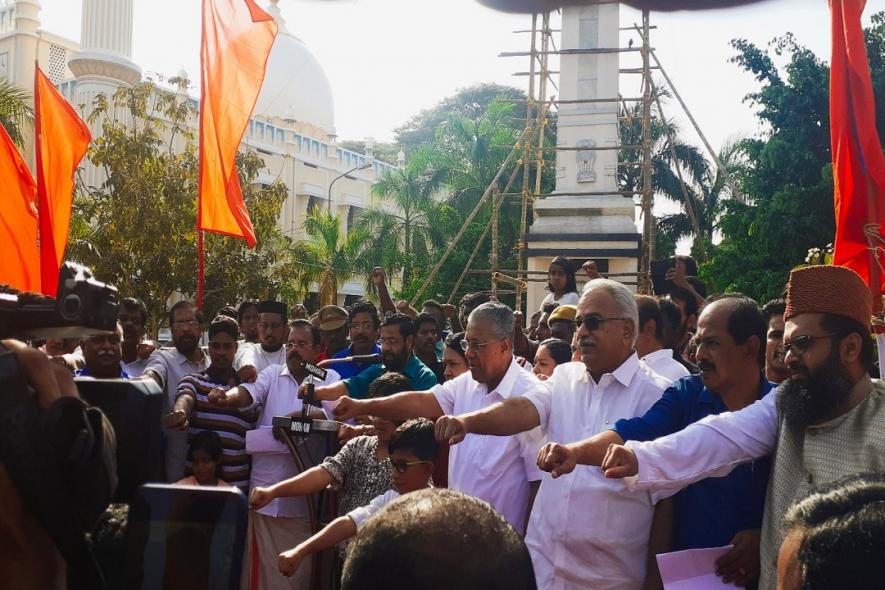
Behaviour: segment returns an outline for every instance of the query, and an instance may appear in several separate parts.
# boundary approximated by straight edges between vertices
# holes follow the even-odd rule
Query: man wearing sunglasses
[[[848,268],[827,265],[806,267],[792,271],[788,283],[782,356],[792,375],[776,392],[742,410],[711,416],[672,435],[650,442],[610,447],[602,463],[607,478],[629,477],[625,482],[628,488],[671,493],[707,477],[725,475],[740,464],[774,454],[771,479],[767,491],[761,539],[761,590],[774,590],[777,584],[774,564],[783,538],[783,518],[791,505],[817,487],[855,473],[885,471],[885,385],[868,374],[875,357],[871,338],[872,296],[862,277]]]
[[[441,417],[436,424],[437,438],[457,444],[471,436],[480,438],[504,437],[542,427],[551,441],[575,442],[609,428],[619,418],[642,415],[658,400],[668,383],[641,364],[635,351],[638,322],[638,312],[633,293],[621,283],[606,279],[595,279],[587,284],[577,307],[576,324],[582,362],[560,364],[543,387],[468,413]],[[639,588],[644,583],[649,539],[655,507],[649,493],[624,493],[605,481],[599,469],[581,468],[572,479],[543,477],[528,527],[526,542],[532,557],[538,587]]]

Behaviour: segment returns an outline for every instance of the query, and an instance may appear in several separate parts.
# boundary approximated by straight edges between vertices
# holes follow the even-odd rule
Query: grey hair
[[[515,318],[513,310],[506,305],[502,303],[494,301],[490,301],[479,306],[472,311],[468,318],[468,324],[480,321],[487,321],[495,339],[504,339],[512,341],[514,332],[515,322]]]
[[[632,320],[633,324],[632,342],[634,346],[638,338],[639,317],[638,308],[632,291],[623,284],[615,280],[600,278],[589,281],[585,287],[581,299],[583,301],[591,291],[601,290],[607,293],[615,303],[619,310],[620,315],[625,318]]]

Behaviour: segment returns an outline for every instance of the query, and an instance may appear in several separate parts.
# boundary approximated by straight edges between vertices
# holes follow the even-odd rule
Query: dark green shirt
[[[383,363],[372,365],[359,373],[342,381],[348,389],[349,396],[356,399],[363,399],[367,397],[369,384],[378,377],[389,371]],[[428,391],[437,384],[437,380],[433,372],[413,354],[410,358],[401,372],[409,378],[414,391]]]

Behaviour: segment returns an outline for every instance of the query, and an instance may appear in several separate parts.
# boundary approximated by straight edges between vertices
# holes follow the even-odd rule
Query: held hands
[[[612,444],[608,448],[602,463],[605,478],[616,479],[633,476],[638,473],[638,460],[634,452],[625,446]]]
[[[176,409],[164,416],[161,422],[164,427],[171,430],[183,431],[187,429],[189,425],[188,415],[183,409]]]
[[[259,509],[270,503],[276,497],[269,487],[256,487],[250,492],[249,499],[249,507],[253,510]]]
[[[438,441],[447,441],[449,445],[454,445],[464,440],[469,431],[465,420],[456,416],[450,416],[446,415],[437,419],[435,426],[435,433]]]
[[[226,407],[228,403],[227,392],[226,390],[219,388],[214,388],[207,394],[207,401],[211,404],[220,407]]]
[[[569,446],[558,443],[548,443],[543,446],[539,452],[537,460],[537,464],[539,468],[550,473],[554,479],[573,471],[577,464],[577,458],[572,450]]]
[[[716,563],[716,574],[722,578],[724,583],[744,587],[758,578],[760,573],[760,529],[755,529],[739,531],[733,538],[730,543],[734,546],[730,551],[718,559]]]
[[[278,568],[281,574],[287,577],[291,577],[297,570],[303,558],[298,547],[292,549],[279,554],[278,563]]]
[[[255,367],[251,365],[245,365],[239,369],[237,373],[239,378],[241,382],[248,383],[254,383],[257,379],[257,371]]]

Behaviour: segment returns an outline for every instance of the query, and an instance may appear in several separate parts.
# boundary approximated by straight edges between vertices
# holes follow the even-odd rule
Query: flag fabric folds
[[[275,20],[252,0],[203,0],[203,28],[201,50],[201,97],[199,143],[199,181],[197,229],[244,239],[251,248],[255,245],[256,239],[244,200],[235,163],[238,148],[259,94],[264,78],[266,65],[277,31]]]
[[[852,268],[864,278],[873,293],[874,311],[880,311],[885,277],[885,242],[883,235],[885,224],[885,161],[876,127],[873,88],[861,21],[866,0],[830,0],[832,23],[832,52],[830,90],[830,116],[834,182],[834,203],[836,218],[836,236],[834,244],[834,264]]]
[[[0,187],[4,187],[0,191],[0,242],[3,246],[3,254],[0,258],[0,281],[22,291],[40,292],[40,259],[38,247],[38,220],[35,206],[36,186],[30,171],[4,127],[0,124]]]
[[[91,135],[87,126],[73,108],[38,67],[35,74],[35,88],[34,92],[37,181],[42,292],[49,296],[56,296],[58,272],[62,263],[68,239],[74,186],[73,176],[91,141]]]

